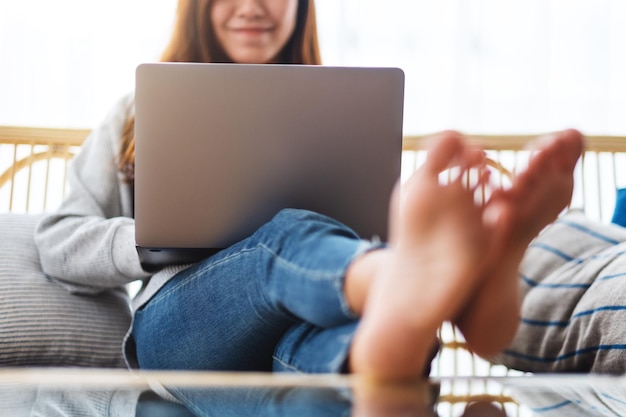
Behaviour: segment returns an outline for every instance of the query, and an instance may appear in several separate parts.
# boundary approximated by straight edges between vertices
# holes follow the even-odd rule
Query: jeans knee
[[[296,221],[319,221],[323,222],[327,221],[328,217],[312,211],[304,209],[290,208],[283,208],[273,217],[272,221],[276,221],[280,223],[290,223]]]
[[[266,226],[273,228],[276,230],[281,230],[286,234],[290,234],[294,233],[298,236],[309,235],[307,236],[318,235],[339,235],[354,238],[358,238],[358,236],[354,231],[344,224],[330,217],[310,210],[302,209],[287,208],[279,211]]]

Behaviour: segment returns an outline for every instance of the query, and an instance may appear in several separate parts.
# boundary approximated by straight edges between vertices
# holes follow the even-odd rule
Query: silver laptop
[[[137,248],[144,267],[149,268],[166,264],[196,261],[247,237],[283,208],[308,209],[331,217],[347,225],[364,238],[387,237],[388,203],[393,187],[400,175],[404,89],[404,73],[398,68],[365,68],[286,65],[199,64],[192,63],[155,63],[139,65],[136,72],[136,124],[135,211]]]

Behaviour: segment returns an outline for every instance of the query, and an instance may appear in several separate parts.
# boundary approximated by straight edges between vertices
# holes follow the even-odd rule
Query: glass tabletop
[[[207,416],[280,417],[284,416],[311,417],[325,416],[332,417],[403,417],[408,416],[431,417],[587,416],[626,415],[626,377],[578,375],[554,375],[474,378],[468,377],[432,378],[428,380],[403,384],[383,384],[365,380],[356,376],[264,374],[249,373],[128,371],[99,369],[3,368],[0,372],[0,416],[131,417],[200,417]]]

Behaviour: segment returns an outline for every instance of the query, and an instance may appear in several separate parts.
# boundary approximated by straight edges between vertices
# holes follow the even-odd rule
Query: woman
[[[407,379],[424,374],[436,344],[436,330],[444,320],[454,320],[478,354],[489,355],[506,346],[515,331],[517,320],[516,268],[528,243],[570,201],[573,169],[583,144],[579,132],[565,131],[548,138],[526,171],[517,178],[510,190],[495,191],[486,207],[475,204],[474,189],[467,189],[460,177],[445,185],[438,182],[439,173],[450,166],[459,166],[461,174],[473,169],[484,174],[484,153],[466,144],[456,132],[445,132],[433,140],[429,157],[421,170],[393,195],[391,224],[392,240],[387,245],[365,240],[334,220],[303,210],[285,209],[248,238],[194,265],[170,266],[152,275],[141,268],[135,249],[133,211],[133,177],[134,155],[132,97],[126,97],[114,108],[103,124],[90,135],[69,171],[70,193],[58,211],[43,218],[35,234],[45,272],[77,290],[92,292],[142,279],[145,285],[134,301],[134,321],[124,346],[130,365],[148,369],[182,369],[320,372],[361,372],[378,378]],[[162,58],[166,61],[320,64],[313,0],[180,0],[174,34]],[[488,177],[481,173],[477,186],[487,185]]]

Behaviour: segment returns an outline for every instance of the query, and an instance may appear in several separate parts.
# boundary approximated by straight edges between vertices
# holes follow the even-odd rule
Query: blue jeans
[[[362,240],[349,228],[327,217],[304,210],[284,209],[248,238],[177,274],[142,308],[135,313],[132,334],[136,344],[139,367],[146,369],[175,369],[249,371],[285,371],[317,373],[345,371],[349,348],[358,320],[346,303],[343,292],[345,273],[352,260],[364,252],[376,248],[380,244]]]
[[[171,390],[175,395],[192,413],[196,417],[286,417],[290,416],[307,417],[349,417],[351,414],[352,402],[350,390],[327,387],[286,387],[209,387],[205,388],[177,387]],[[182,409],[181,416],[188,416]]]

